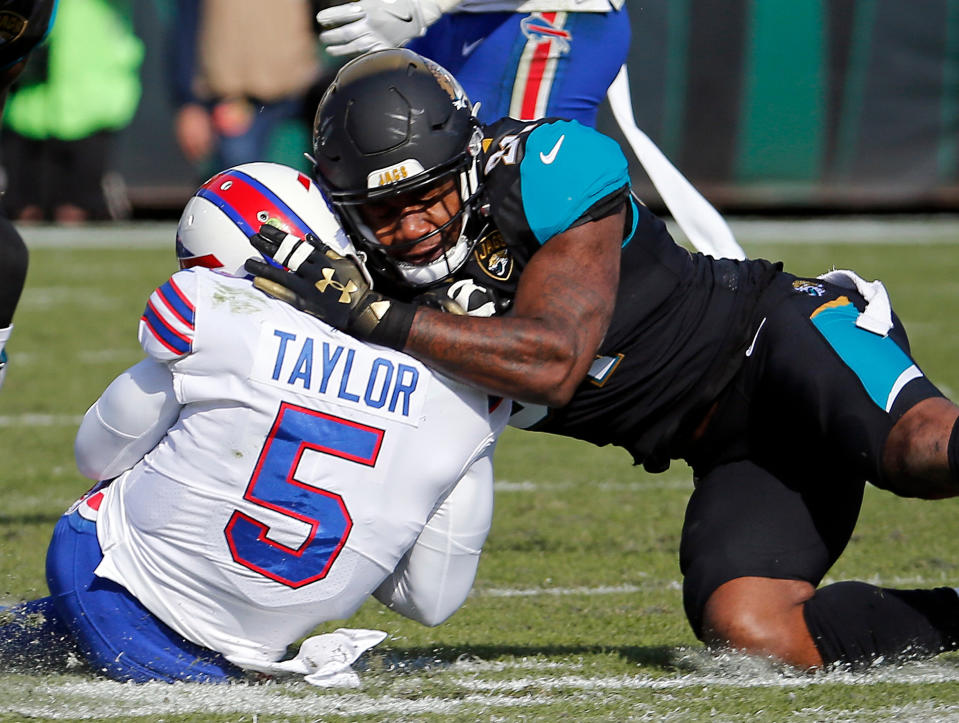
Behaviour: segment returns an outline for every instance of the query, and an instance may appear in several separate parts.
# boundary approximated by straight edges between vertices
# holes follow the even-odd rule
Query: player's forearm
[[[574,329],[555,329],[538,319],[513,317],[483,318],[452,316],[422,307],[417,313],[404,351],[447,375],[495,394],[527,403],[557,407],[566,404],[587,371],[595,350],[583,348],[584,342]]]
[[[412,547],[404,556],[394,571],[373,594],[376,598],[396,612],[425,625],[434,626],[443,622],[459,608],[465,600],[474,581],[482,548],[491,526],[493,507],[493,446],[490,446],[470,467],[444,501],[433,513]]]
[[[618,287],[620,244],[626,211],[573,228],[551,239],[534,255],[522,275],[510,317],[479,318],[445,315],[429,309],[417,310],[404,350],[454,378],[523,403],[560,407],[568,403],[590,367],[611,321]]]

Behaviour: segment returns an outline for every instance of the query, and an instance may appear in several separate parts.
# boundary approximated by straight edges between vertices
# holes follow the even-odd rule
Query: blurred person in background
[[[178,146],[201,178],[229,166],[255,161],[280,160],[296,163],[309,131],[308,114],[304,114],[304,99],[321,79],[323,68],[313,20],[314,7],[309,0],[278,0],[268,3],[257,0],[176,0],[171,43],[171,66],[175,111],[174,128]],[[290,144],[297,147],[296,158],[271,158],[271,143],[286,124],[301,121],[303,136]]]
[[[28,56],[35,47],[45,39],[54,21],[56,13],[56,0],[0,0],[0,113],[5,104],[10,88],[25,68]],[[28,264],[28,252],[21,237],[6,216],[0,215],[0,386],[2,386],[7,366],[5,346],[12,331],[12,319],[24,285]]]
[[[45,45],[18,80],[8,100],[3,138],[3,160],[9,182],[4,206],[15,220],[72,223],[113,218],[124,206],[108,196],[105,185],[116,174],[107,174],[118,133],[131,122],[141,97],[140,67],[144,56],[143,44],[133,31],[132,0],[73,0],[60,4],[58,20]]]
[[[480,101],[477,118],[487,124],[507,115],[524,121],[549,116],[576,120],[595,127],[598,107],[626,59],[631,31],[624,0],[361,0],[346,3],[334,1],[316,17],[323,30],[319,37],[331,56],[350,56],[377,49],[404,46],[440,64],[456,76],[473,102]]]

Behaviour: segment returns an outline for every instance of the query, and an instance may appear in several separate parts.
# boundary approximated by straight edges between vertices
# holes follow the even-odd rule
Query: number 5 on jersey
[[[384,431],[334,416],[282,402],[259,457],[243,498],[256,505],[308,524],[310,529],[301,545],[294,548],[267,538],[269,526],[236,509],[224,531],[233,559],[245,567],[289,587],[298,588],[324,578],[346,542],[352,528],[352,520],[341,495],[311,486],[295,478],[296,471],[305,450],[313,450],[371,467],[375,465],[383,441]]]

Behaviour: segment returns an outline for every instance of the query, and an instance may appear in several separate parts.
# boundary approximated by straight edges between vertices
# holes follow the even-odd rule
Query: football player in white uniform
[[[115,379],[84,417],[76,439],[76,458],[82,474],[100,482],[58,522],[48,554],[47,573],[51,596],[12,609],[13,614],[42,612],[46,627],[26,633],[15,622],[0,629],[8,643],[26,635],[67,638],[92,665],[115,679],[225,681],[250,671],[303,674],[316,685],[358,683],[350,665],[360,653],[386,636],[378,631],[339,630],[308,639],[294,658],[285,660],[287,647],[326,621],[349,618],[371,594],[395,611],[431,626],[440,623],[461,605],[470,589],[492,515],[492,452],[510,404],[440,376],[404,354],[358,341],[255,289],[242,270],[243,260],[256,253],[247,240],[264,223],[297,235],[314,233],[346,254],[353,252],[313,182],[296,170],[272,164],[247,164],[219,174],[202,186],[186,207],[178,229],[178,255],[184,268],[151,294],[139,326],[139,339],[147,357]]]

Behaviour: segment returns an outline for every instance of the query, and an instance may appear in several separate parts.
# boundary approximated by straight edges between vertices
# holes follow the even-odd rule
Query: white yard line
[[[176,236],[176,224],[171,222],[159,223],[144,222],[127,224],[94,224],[73,228],[60,227],[51,225],[31,226],[17,226],[29,249],[49,248],[62,249],[97,249],[104,248],[127,249],[173,249]]]
[[[567,490],[587,486],[591,489],[606,491],[653,490],[657,489],[672,490],[680,489],[692,492],[693,488],[692,473],[682,478],[666,477],[642,478],[628,482],[590,481],[562,482],[546,482],[497,480],[495,484],[495,491],[499,493],[517,492],[552,491]]]
[[[222,715],[226,714],[265,715],[274,721],[279,716],[291,716],[300,721],[305,715],[323,720],[327,716],[355,717],[364,715],[391,714],[408,720],[412,714],[452,714],[464,708],[494,708],[506,709],[549,704],[551,700],[546,696],[470,695],[448,699],[426,696],[419,698],[368,695],[363,693],[322,694],[306,684],[220,685],[150,683],[141,685],[121,684],[105,680],[62,684],[49,683],[31,688],[22,701],[11,700],[11,691],[1,684],[7,702],[0,704],[0,711],[44,720],[147,717],[200,714]]]
[[[736,654],[711,655],[702,648],[684,650],[676,648],[684,668],[693,668],[693,672],[677,675],[650,676],[646,675],[624,675],[607,677],[578,674],[530,675],[505,679],[488,679],[483,676],[484,669],[495,664],[473,663],[474,669],[455,679],[456,684],[477,692],[518,692],[530,687],[539,691],[563,688],[598,690],[676,689],[715,686],[742,688],[757,688],[778,687],[791,688],[827,685],[868,685],[891,684],[925,685],[959,681],[959,668],[951,661],[931,660],[892,666],[879,666],[871,670],[853,673],[837,671],[813,674],[783,671],[767,661]],[[503,667],[491,667],[492,672],[501,672]],[[455,673],[459,670],[457,663],[450,670]]]
[[[905,216],[781,218],[730,217],[728,221],[738,241],[747,244],[755,242],[788,244],[826,242],[840,244],[912,244],[959,245],[959,215]],[[173,247],[176,225],[172,222],[140,222],[117,224],[94,224],[77,228],[68,228],[53,226],[19,226],[20,230],[29,248],[94,249],[100,248],[151,249]],[[676,238],[683,238],[670,219],[667,225]]]
[[[143,358],[144,353],[140,347],[131,345],[127,348],[82,350],[76,352],[72,361],[90,365],[109,364],[117,365],[118,367],[127,366],[129,361],[136,361]],[[16,366],[28,366],[46,359],[46,354],[40,351],[34,352],[28,352],[16,351]]]
[[[75,427],[79,425],[82,420],[82,415],[52,414],[29,414],[9,415],[0,415],[0,428],[48,427],[71,426]]]
[[[908,216],[792,219],[734,218],[729,221],[738,242],[747,244],[756,242],[782,244],[828,243],[842,245],[877,244],[906,245],[916,244],[959,245],[959,216]]]
[[[633,691],[690,691],[694,694],[707,688],[746,689],[778,688],[795,690],[823,685],[870,686],[884,684],[926,685],[959,682],[959,672],[955,665],[934,661],[880,669],[864,673],[833,673],[810,675],[781,673],[763,662],[741,657],[721,660],[696,650],[685,662],[704,668],[687,674],[658,676],[640,675],[594,676],[573,673],[580,663],[558,664],[553,660],[544,663],[464,661],[451,664],[447,669],[430,671],[429,682],[444,682],[470,692],[465,695],[411,697],[374,694],[376,679],[384,673],[368,677],[370,691],[318,691],[301,682],[219,686],[190,684],[122,684],[108,681],[44,682],[0,681],[1,712],[51,720],[63,718],[78,719],[201,714],[257,716],[353,717],[368,715],[392,715],[407,718],[414,715],[470,713],[482,710],[485,717],[494,712],[554,705],[573,700],[595,700],[595,692],[626,693]],[[845,720],[875,720],[878,715],[890,720],[959,721],[959,708],[928,701],[857,710],[817,710],[798,708],[791,717],[797,720],[820,719],[823,713]],[[646,710],[654,714],[661,707],[652,702],[622,700],[623,710]],[[488,676],[530,669],[544,673],[503,679]],[[412,691],[421,687],[418,676],[403,676],[403,687]]]
[[[674,589],[679,589],[681,584],[677,581],[660,581],[646,585],[640,586],[626,584],[622,585],[590,587],[552,588],[533,588],[519,589],[501,588],[475,589],[471,592],[471,596],[480,597],[527,597],[550,596],[554,597],[575,596],[599,596],[615,594],[624,594],[640,592],[645,589],[660,589],[667,587]]]

